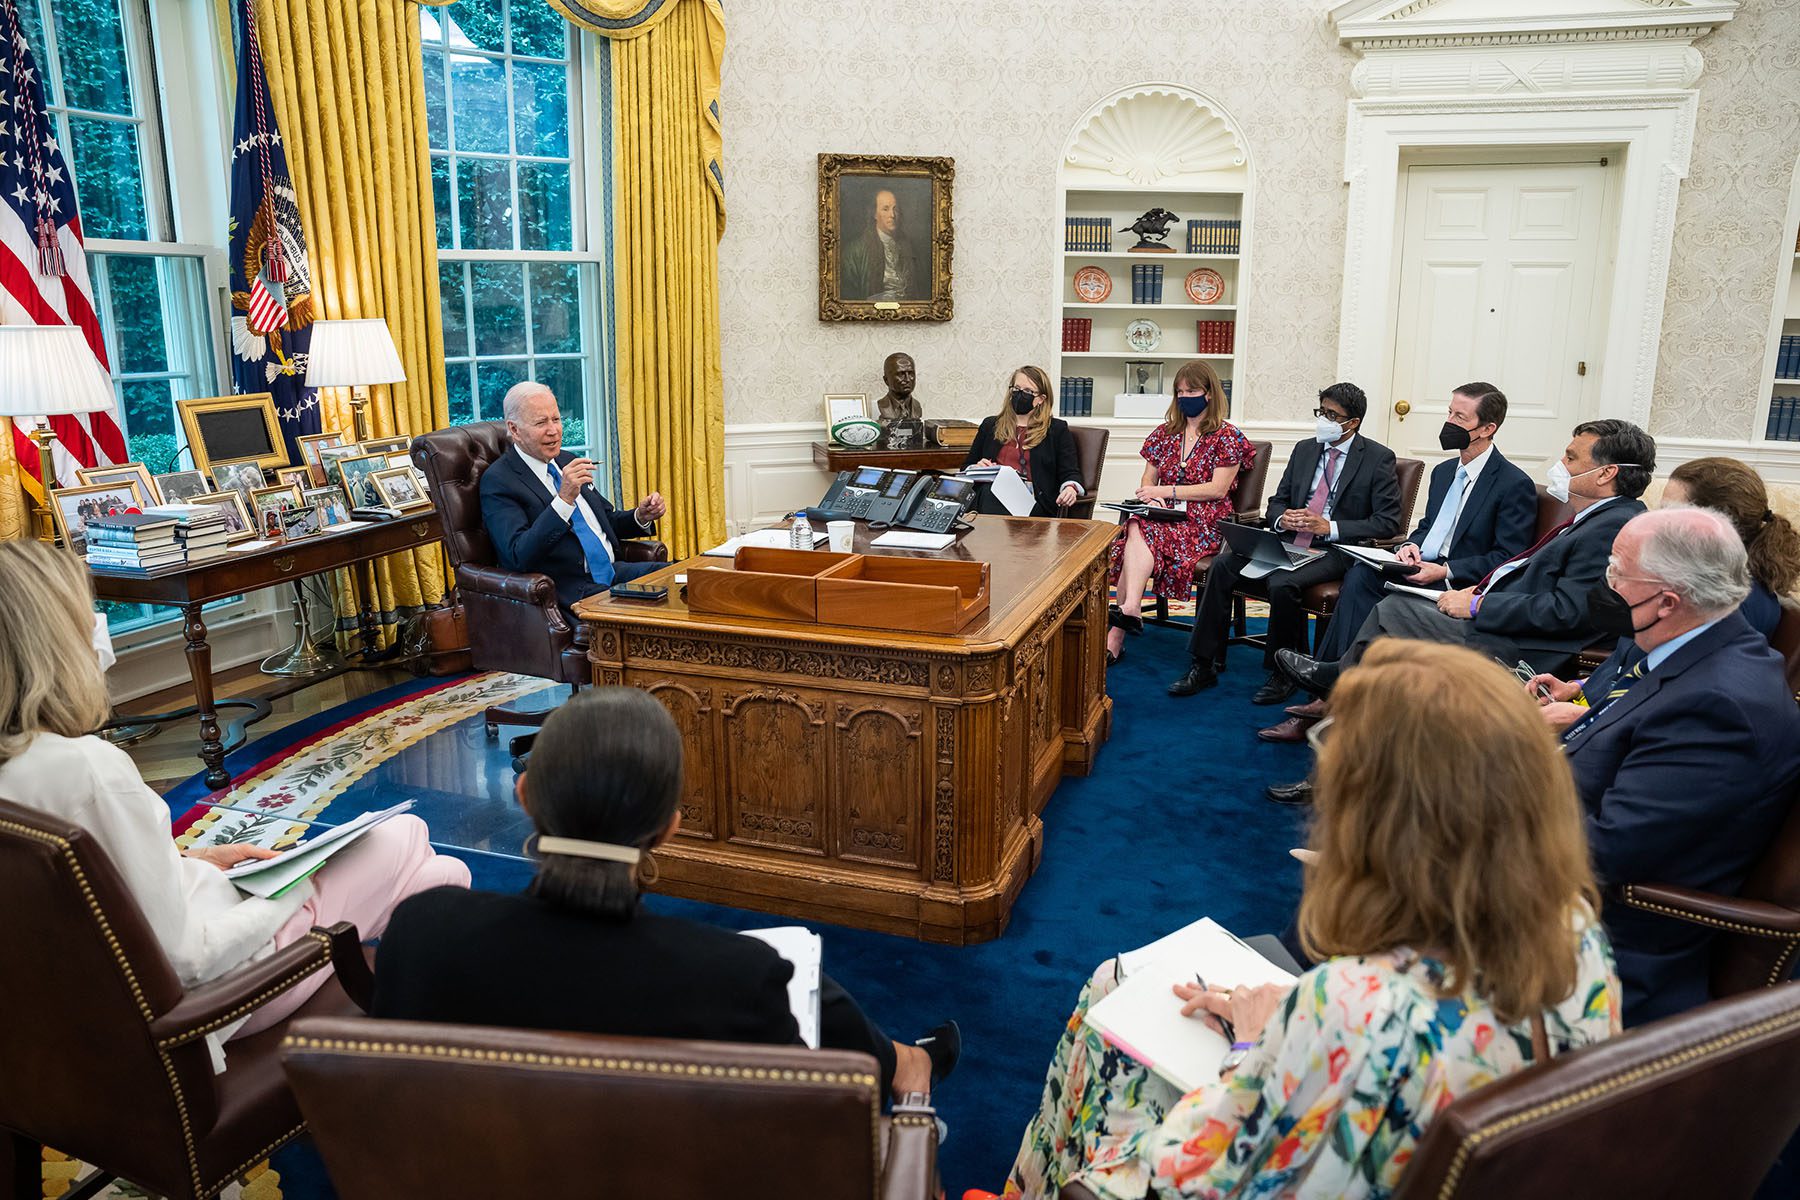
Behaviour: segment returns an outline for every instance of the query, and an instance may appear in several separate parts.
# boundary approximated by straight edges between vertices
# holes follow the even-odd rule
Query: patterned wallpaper
[[[1651,432],[1680,437],[1746,439],[1752,437],[1772,309],[1778,293],[1785,298],[1793,247],[1783,226],[1800,140],[1800,0],[1744,0],[1735,19],[1695,45],[1705,57],[1693,158],[1680,194],[1651,421]]]
[[[1238,416],[1301,419],[1335,366],[1345,200],[1341,175],[1347,78],[1355,56],[1338,46],[1320,0],[1268,0],[1135,6],[1086,0],[736,0],[730,6],[723,90],[728,221],[719,259],[727,424],[819,420],[822,392],[882,393],[881,360],[894,349],[912,353],[918,366],[917,394],[928,415],[976,417],[997,410],[1009,371],[1027,361],[1052,369],[1060,331],[1051,293],[1060,264],[1055,165],[1074,124],[1091,106],[1122,85],[1150,80],[1180,83],[1217,98],[1241,123],[1257,169],[1255,270],[1238,351],[1248,359],[1233,387]],[[945,155],[956,159],[954,319],[947,323],[821,323],[817,317],[816,155],[821,152]]]
[[[721,309],[727,424],[818,420],[822,392],[881,393],[880,362],[893,349],[912,353],[927,415],[979,417],[997,408],[1007,372],[1024,361],[1053,367],[1058,328],[1050,296],[1059,261],[1055,164],[1073,124],[1098,100],[1122,85],[1153,80],[1183,84],[1218,99],[1242,126],[1256,168],[1255,259],[1239,346],[1234,415],[1246,420],[1301,420],[1335,367],[1346,201],[1341,176],[1351,51],[1338,45],[1324,0],[1189,1],[1177,7],[1056,0],[736,0],[730,5],[723,90],[729,217],[720,257]],[[1781,226],[1800,141],[1800,0],[1744,0],[1736,20],[1697,44],[1706,60],[1692,170],[1680,197],[1651,430],[1673,436],[1748,437],[1753,418],[1778,267],[1791,263]],[[816,155],[820,152],[946,155],[955,158],[955,318],[947,323],[821,323],[816,316]]]

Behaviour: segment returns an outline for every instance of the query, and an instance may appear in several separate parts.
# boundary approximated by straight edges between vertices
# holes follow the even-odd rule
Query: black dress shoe
[[[1271,786],[1265,789],[1266,798],[1275,803],[1292,806],[1309,806],[1312,802],[1312,784],[1310,780],[1303,780],[1295,784],[1283,786]]]
[[[914,1044],[925,1050],[931,1063],[931,1078],[934,1086],[950,1076],[959,1060],[962,1047],[960,1028],[955,1020],[946,1020],[924,1037],[917,1040]]]
[[[1337,663],[1317,660],[1293,650],[1284,648],[1276,651],[1276,664],[1283,673],[1312,695],[1323,698],[1328,696],[1341,670]]]
[[[1168,686],[1167,691],[1170,696],[1185,697],[1215,686],[1217,682],[1216,673],[1210,664],[1195,660],[1183,677]]]
[[[1143,628],[1143,620],[1141,616],[1126,614],[1115,604],[1109,605],[1108,616],[1108,627],[1123,629],[1126,633],[1133,635],[1141,635]]]
[[[1279,671],[1271,671],[1262,685],[1252,698],[1252,703],[1258,705],[1270,705],[1282,703],[1289,699],[1297,689],[1295,684]]]

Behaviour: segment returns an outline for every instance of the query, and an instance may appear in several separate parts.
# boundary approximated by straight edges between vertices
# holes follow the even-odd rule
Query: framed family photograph
[[[346,435],[340,432],[300,435],[295,442],[303,463],[310,469],[313,487],[325,486],[327,480],[326,465],[321,454],[325,449],[341,447],[347,444]]]
[[[141,508],[160,503],[159,493],[145,464],[141,462],[130,462],[107,467],[79,468],[77,474],[80,484],[89,486],[108,484],[133,487]]]
[[[68,548],[80,554],[86,554],[86,523],[90,518],[143,507],[134,481],[51,490],[52,506],[56,531]]]
[[[224,518],[228,544],[246,541],[256,536],[256,530],[252,522],[242,494],[235,490],[228,490],[192,495],[190,503],[211,505],[217,507]]]
[[[152,477],[160,503],[167,504],[192,502],[193,498],[212,491],[211,483],[205,474],[199,471],[178,471]]]
[[[392,467],[386,470],[375,472],[369,477],[379,494],[382,503],[402,512],[430,506],[431,501],[409,467]]]
[[[318,510],[322,529],[350,523],[349,505],[342,489],[336,486],[307,489],[303,493],[303,499]]]
[[[337,482],[341,484],[353,507],[375,507],[385,503],[370,478],[376,473],[391,469],[388,454],[362,454],[336,459]]]
[[[955,161],[947,157],[819,154],[818,189],[820,319],[828,321],[887,320],[947,321],[952,317],[952,189]]]
[[[412,440],[411,436],[396,436],[394,437],[367,440],[361,443],[365,453],[396,455],[410,460],[410,448]]]
[[[216,492],[233,491],[240,495],[248,512],[251,507],[253,493],[266,485],[266,479],[262,468],[253,461],[215,466],[210,469]]]
[[[313,486],[310,465],[303,465],[278,468],[275,472],[275,478],[278,484],[294,486],[303,489]]]

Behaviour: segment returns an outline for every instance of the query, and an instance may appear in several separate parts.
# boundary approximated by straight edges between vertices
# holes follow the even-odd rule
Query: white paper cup
[[[830,551],[836,553],[850,553],[853,547],[855,528],[855,521],[833,521],[827,523],[828,543]]]

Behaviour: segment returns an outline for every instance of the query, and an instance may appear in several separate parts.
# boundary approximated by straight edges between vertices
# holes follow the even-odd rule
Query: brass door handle
[[[1411,411],[1411,407],[1409,402],[1405,400],[1399,400],[1394,405],[1393,410],[1396,415],[1403,420]]]

